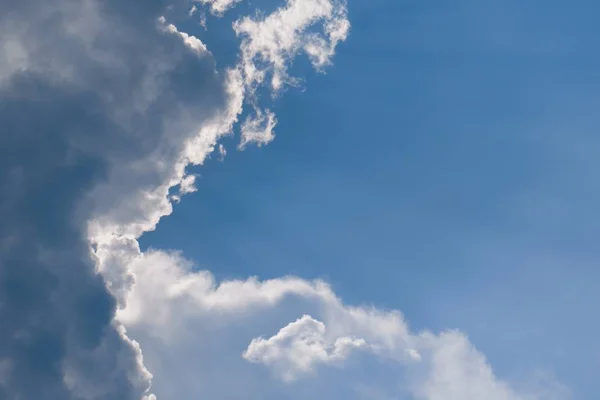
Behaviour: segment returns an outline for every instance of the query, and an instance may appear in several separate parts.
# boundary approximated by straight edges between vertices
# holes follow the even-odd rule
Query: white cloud
[[[309,57],[314,67],[320,71],[330,64],[338,44],[347,38],[350,27],[345,0],[286,0],[285,5],[265,16],[246,16],[234,22],[233,27],[237,35],[241,38],[240,49],[241,54],[238,67],[240,82],[245,88],[247,101],[255,112],[247,116],[241,127],[241,141],[238,149],[243,149],[248,143],[267,144],[275,138],[274,129],[277,122],[275,115],[270,110],[261,108],[255,95],[257,88],[264,85],[266,78],[273,94],[277,96],[286,86],[299,84],[299,79],[289,75],[288,70],[296,56],[303,53]],[[209,5],[212,12],[219,15],[235,5],[238,0],[199,0],[200,4]]]
[[[125,307],[117,316],[139,340],[149,358],[149,366],[156,371],[156,394],[187,398],[196,393],[207,393],[222,399],[236,398],[236,393],[223,382],[227,379],[238,382],[238,389],[249,399],[267,398],[277,376],[286,383],[281,389],[286,398],[302,398],[293,382],[301,382],[305,390],[321,391],[341,395],[351,388],[351,398],[362,398],[368,386],[378,385],[378,390],[394,398],[433,400],[543,400],[568,399],[565,393],[519,390],[495,375],[483,355],[474,348],[465,335],[458,331],[433,332],[411,332],[400,312],[345,305],[325,282],[288,277],[263,281],[254,278],[217,283],[210,272],[196,270],[193,264],[178,254],[153,251],[139,256],[133,263],[133,270],[138,278]],[[244,366],[244,362],[262,365],[272,371],[270,381],[259,385],[248,383],[259,378],[255,369]],[[165,356],[170,358],[168,371],[160,368]],[[390,377],[383,382],[377,375]],[[365,371],[362,361],[371,366]],[[184,370],[197,371],[191,376]],[[347,384],[342,386],[335,376]],[[220,374],[227,370],[227,378]]]
[[[212,115],[203,116],[200,110],[182,108],[182,112],[174,119],[165,118],[164,124],[168,126],[169,133],[155,150],[150,152],[145,158],[128,163],[116,163],[106,183],[97,187],[90,195],[99,208],[96,213],[96,218],[90,222],[90,236],[94,243],[107,242],[113,236],[117,237],[138,238],[143,232],[152,231],[160,219],[172,212],[172,205],[168,194],[171,187],[179,186],[183,190],[180,194],[193,192],[193,178],[186,173],[187,165],[201,165],[215,149],[220,138],[230,133],[241,111],[244,94],[244,88],[237,70],[227,70],[222,73],[223,84],[224,106]],[[169,33],[179,36],[183,42],[201,58],[210,62],[212,58],[202,42],[196,38],[180,31],[175,26],[166,23],[163,17],[159,22],[161,27]]]
[[[99,186],[91,195],[97,203],[111,206],[99,210],[89,225],[89,235],[99,257],[99,268],[107,279],[117,298],[122,299],[134,279],[128,267],[130,256],[118,258],[108,255],[115,247],[119,248],[124,243],[131,243],[131,254],[140,253],[135,240],[144,232],[153,230],[160,219],[173,211],[171,201],[180,201],[181,195],[194,191],[194,177],[186,174],[187,165],[201,165],[210,153],[214,151],[220,138],[230,133],[243,110],[244,100],[249,101],[254,112],[247,115],[240,127],[241,139],[238,148],[242,149],[250,143],[267,144],[275,138],[276,115],[268,109],[260,109],[254,96],[254,91],[263,81],[256,79],[257,75],[247,71],[254,70],[263,75],[272,70],[274,79],[280,79],[274,90],[280,90],[284,84],[293,82],[287,76],[287,66],[302,47],[310,54],[322,54],[321,61],[314,60],[315,66],[320,67],[328,63],[338,42],[346,38],[348,23],[345,1],[322,0],[303,2],[291,1],[263,19],[243,18],[234,24],[237,34],[242,36],[240,64],[235,68],[224,71],[226,104],[220,114],[204,120],[198,125],[196,134],[190,133],[185,115],[172,122],[171,131],[179,133],[168,138],[173,144],[172,148],[159,148],[145,159],[130,165],[120,164],[111,174],[106,185]],[[201,57],[211,56],[202,40],[181,31],[162,16],[159,20],[159,28],[168,33],[179,36],[184,43]],[[306,29],[321,23],[324,32],[319,35]],[[234,3],[210,2],[212,7],[230,7]],[[180,193],[169,197],[169,189],[180,186]],[[155,183],[140,187],[136,181],[141,179]],[[196,116],[190,115],[189,120],[199,120]],[[257,63],[258,59],[263,59],[264,63]]]
[[[494,375],[492,370],[481,353],[477,351],[463,334],[457,331],[449,331],[436,336],[428,333],[423,336],[424,344],[429,347],[430,356],[429,365],[430,370],[423,382],[419,380],[413,389],[417,396],[429,400],[475,400],[479,399],[498,400],[513,400],[531,398],[527,395],[519,394],[513,391],[508,384],[497,379]]]
[[[194,0],[198,3],[202,5],[209,6],[212,13],[218,15],[222,15],[226,11],[233,7],[233,6],[238,3],[242,0]]]
[[[194,36],[188,34],[184,32],[179,31],[175,25],[171,24],[167,24],[165,18],[161,16],[159,19],[159,27],[165,31],[179,36],[188,47],[200,54],[207,52],[207,49],[205,45],[201,40]]]
[[[275,335],[268,339],[254,338],[242,356],[247,360],[254,363],[260,363],[271,367],[287,381],[292,381],[296,379],[298,374],[310,372],[315,364],[327,364],[337,361],[342,361],[347,358],[351,351],[365,346],[366,342],[362,339],[347,337],[339,337],[332,340],[326,340],[326,328],[324,324],[305,314],[303,317],[285,326]]]
[[[277,123],[275,114],[269,110],[261,110],[257,108],[255,115],[249,115],[244,121],[241,126],[241,139],[238,149],[244,149],[247,144],[251,143],[255,143],[259,146],[270,143],[275,137],[274,129]]]
[[[288,76],[288,67],[297,54],[302,51],[309,55],[315,67],[320,68],[330,63],[338,43],[345,40],[348,34],[350,25],[348,20],[346,3],[342,0],[287,0],[285,6],[264,17],[245,17],[235,22],[234,27],[236,34],[242,38],[241,49],[242,55],[241,66],[246,84],[251,88],[263,83],[264,79],[270,74],[271,78],[270,84],[273,91],[278,92],[287,84],[294,84],[296,80]]]
[[[347,14],[346,0],[286,0],[286,4],[265,16],[259,15],[242,17],[234,22],[233,27],[240,40],[240,60],[236,68],[238,85],[244,89],[245,101],[251,105],[252,111],[245,119],[241,127],[241,141],[238,148],[243,150],[249,142],[261,145],[267,144],[275,138],[274,130],[277,120],[272,111],[260,107],[255,91],[265,84],[266,78],[274,96],[290,85],[294,86],[299,83],[299,79],[289,75],[288,70],[296,56],[303,53],[309,57],[314,67],[320,71],[330,64],[338,44],[347,38],[350,26]],[[242,0],[195,0],[199,5],[208,7],[213,14],[220,16]],[[190,47],[206,50],[201,41],[178,30],[175,26],[167,24],[162,20],[166,30],[180,35]],[[194,5],[189,13],[194,14],[199,9]],[[202,14],[202,25],[206,26],[205,14]]]

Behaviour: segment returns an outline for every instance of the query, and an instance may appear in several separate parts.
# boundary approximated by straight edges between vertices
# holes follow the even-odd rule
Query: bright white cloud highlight
[[[248,116],[241,128],[242,139],[240,149],[249,143],[265,144],[274,139],[275,116],[268,110],[261,110],[258,106],[255,96],[256,89],[264,84],[267,79],[273,94],[277,95],[285,86],[298,84],[299,80],[289,75],[288,70],[294,58],[302,52],[310,58],[313,65],[319,71],[330,64],[338,44],[347,38],[350,26],[347,14],[346,0],[287,0],[284,6],[265,16],[244,17],[236,21],[233,26],[236,33],[241,39],[241,59],[238,67],[248,95],[248,100],[255,108],[255,115]],[[217,4],[225,5],[217,1],[212,3],[213,7]],[[226,7],[231,5],[228,1]]]
[[[260,338],[254,338],[242,356],[247,360],[254,363],[260,363],[274,368],[277,373],[286,381],[292,381],[296,379],[298,374],[310,372],[315,364],[327,364],[346,359],[352,350],[363,347],[367,344],[364,340],[350,337],[339,337],[332,341],[326,340],[326,328],[324,324],[305,314],[303,317],[289,324],[283,328],[275,335],[268,339]]]
[[[198,3],[205,6],[209,6],[212,13],[216,15],[222,15],[226,11],[233,7],[233,6],[242,0],[194,0]]]
[[[159,27],[166,32],[168,32],[179,36],[188,47],[200,54],[208,51],[205,45],[201,40],[194,36],[188,34],[184,32],[179,31],[175,25],[166,23],[166,19],[163,17],[159,17]]]

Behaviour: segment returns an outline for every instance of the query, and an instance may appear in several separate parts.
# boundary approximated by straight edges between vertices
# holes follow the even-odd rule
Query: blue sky
[[[142,238],[142,245],[178,249],[221,278],[252,276],[271,278],[287,274],[328,280],[346,301],[402,310],[414,328],[463,329],[503,375],[518,375],[535,368],[551,371],[571,386],[578,398],[592,397],[600,350],[595,334],[599,326],[592,313],[600,298],[600,273],[596,266],[600,256],[596,242],[599,223],[595,210],[600,192],[595,180],[598,118],[593,110],[598,96],[600,55],[593,50],[598,31],[593,16],[598,7],[589,2],[523,2],[349,1],[351,36],[339,47],[334,66],[324,75],[313,74],[302,61],[292,71],[306,77],[306,90],[291,89],[274,102],[279,120],[276,141],[263,148],[228,154],[223,164],[214,159],[200,168],[199,192],[186,198],[155,231]],[[210,19],[210,29],[221,29],[220,22]],[[207,34],[207,44],[221,40]],[[231,148],[234,140],[224,141]]]
[[[600,94],[597,2],[462,0],[289,0],[107,1],[33,0],[0,6],[0,125],[8,127],[0,139],[0,288],[0,399],[99,400],[239,399],[464,400],[584,400],[596,398],[600,353],[596,307],[600,303],[599,185],[597,181],[600,117],[595,108]]]

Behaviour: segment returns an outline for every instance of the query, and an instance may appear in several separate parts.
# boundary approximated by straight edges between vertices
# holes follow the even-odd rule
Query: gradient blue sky
[[[223,164],[214,157],[199,169],[198,193],[187,196],[156,229],[141,238],[142,247],[177,249],[220,278],[273,278],[288,274],[328,280],[346,302],[402,310],[414,329],[460,328],[488,358],[500,376],[518,380],[536,370],[548,372],[570,387],[575,399],[591,399],[597,395],[597,372],[600,368],[597,307],[600,302],[600,248],[597,244],[600,228],[598,167],[600,114],[596,110],[600,95],[599,2],[529,1],[349,0],[351,35],[337,50],[335,65],[324,74],[315,74],[305,60],[299,59],[291,71],[306,78],[305,91],[293,87],[272,103],[279,119],[274,142],[264,147],[235,152],[236,138],[223,140],[229,152]],[[180,26],[203,40],[222,66],[235,61],[237,42],[230,27],[235,14],[220,19],[208,18],[208,32],[193,23]],[[252,8],[271,8],[274,2],[252,1]]]

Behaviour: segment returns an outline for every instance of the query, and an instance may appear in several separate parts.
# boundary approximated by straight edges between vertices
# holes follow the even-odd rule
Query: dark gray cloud
[[[172,160],[180,153],[186,138],[194,134],[205,120],[223,107],[226,101],[222,81],[215,71],[211,55],[191,52],[178,37],[159,32],[156,19],[165,11],[166,3],[161,0],[138,1],[96,0],[22,0],[0,4],[0,399],[112,399],[140,399],[148,388],[148,378],[139,364],[137,351],[113,322],[116,304],[102,277],[96,273],[87,238],[87,221],[113,206],[126,190],[134,192],[162,183],[161,169],[155,165],[163,158]],[[121,182],[110,185],[121,170]]]

